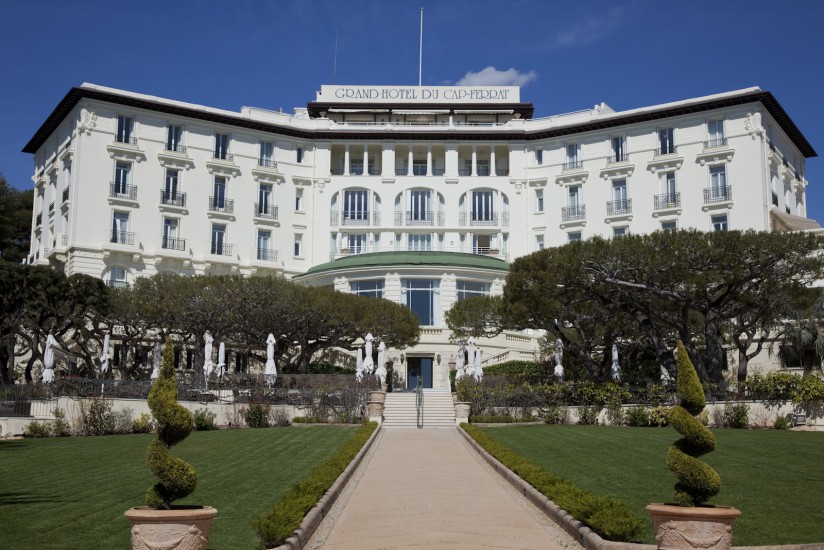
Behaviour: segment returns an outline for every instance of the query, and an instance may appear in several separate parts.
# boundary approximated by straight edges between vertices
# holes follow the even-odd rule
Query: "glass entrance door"
[[[433,359],[430,357],[411,357],[407,359],[407,390],[414,391],[417,387],[418,379],[421,379],[423,388],[433,388]]]

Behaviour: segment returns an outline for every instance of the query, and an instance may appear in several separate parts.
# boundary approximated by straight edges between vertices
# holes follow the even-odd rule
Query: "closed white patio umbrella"
[[[212,348],[213,338],[208,330],[204,335],[204,340],[205,344],[204,351],[204,365],[203,367],[206,384],[207,389],[208,387],[208,380],[210,376],[213,371],[213,366],[211,358],[212,352]]]
[[[219,379],[222,379],[226,369],[225,356],[225,345],[222,341],[219,346],[218,354],[217,375]]]
[[[275,383],[277,375],[276,365],[274,359],[274,353],[275,355],[274,347],[276,340],[274,336],[270,333],[267,339],[267,359],[264,373],[267,385],[271,387]]]
[[[49,333],[46,341],[43,360],[44,370],[42,375],[43,383],[50,383],[54,381],[54,347],[58,344],[51,333]]]

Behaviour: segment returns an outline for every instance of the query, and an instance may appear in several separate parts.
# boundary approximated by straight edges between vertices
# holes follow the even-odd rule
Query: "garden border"
[[[521,478],[482,447],[459,425],[459,432],[467,441],[496,472],[579,543],[588,550],[657,550],[657,546],[653,544],[634,543],[609,541],[601,537]],[[754,546],[734,546],[733,550],[824,550],[824,543],[806,543],[802,544]]]
[[[310,539],[333,505],[340,493],[346,485],[370,448],[381,429],[381,425],[379,424],[357,454],[317,503],[306,515],[298,527],[284,543],[274,548],[273,550],[302,550],[304,546]]]

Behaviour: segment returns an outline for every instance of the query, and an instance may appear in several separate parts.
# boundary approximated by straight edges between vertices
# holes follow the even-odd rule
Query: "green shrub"
[[[727,427],[737,429],[745,429],[749,427],[748,408],[746,404],[740,403],[727,402],[724,407],[723,418],[724,426]]]
[[[773,425],[774,429],[779,430],[785,430],[789,429],[789,422],[786,416],[777,416],[775,420]]]
[[[617,426],[622,426],[626,424],[626,415],[620,401],[612,399],[608,402],[606,408],[606,416],[610,425]]]
[[[482,423],[512,423],[531,422],[535,419],[531,417],[516,417],[509,415],[480,415],[478,416],[471,416],[470,421],[477,424]]]
[[[679,341],[677,348],[677,387],[680,403],[670,410],[670,423],[683,437],[670,446],[667,452],[666,461],[668,467],[678,478],[673,494],[676,503],[682,506],[699,506],[718,493],[721,484],[720,477],[714,469],[697,458],[715,449],[716,441],[714,435],[695,417],[703,411],[706,404],[705,396],[696,371],[689,358],[683,343]]]
[[[484,375],[495,375],[506,376],[516,382],[539,383],[543,382],[552,378],[553,370],[548,364],[529,361],[512,360],[484,368]]]
[[[294,424],[311,424],[318,423],[317,419],[313,417],[299,416],[301,417],[295,417],[290,421]]]
[[[115,418],[112,411],[113,407],[112,401],[101,398],[90,398],[80,400],[80,433],[83,435],[106,435],[115,433]]]
[[[270,409],[269,404],[251,403],[248,408],[241,411],[240,413],[247,426],[251,428],[262,428],[269,427],[269,415]]]
[[[562,407],[557,405],[552,405],[540,410],[540,416],[546,424],[569,424],[569,411],[566,407]]]
[[[124,408],[118,411],[112,411],[111,415],[112,433],[119,434],[127,434],[132,433],[133,421],[133,411],[129,408]]]
[[[636,541],[644,523],[631,512],[630,508],[624,501],[611,497],[597,496],[574,485],[568,481],[537,465],[516,453],[476,427],[466,424],[460,426],[484,449],[560,507],[603,537],[609,540],[625,542]]]
[[[151,416],[146,413],[141,413],[139,417],[133,421],[132,425],[132,429],[133,433],[138,434],[147,433],[151,432],[152,428],[152,423]]]
[[[48,421],[38,421],[36,420],[29,423],[24,430],[24,437],[31,438],[44,438],[51,437],[52,433],[51,426]]]
[[[291,423],[289,419],[288,414],[283,408],[278,407],[271,409],[270,414],[270,418],[272,426],[281,427],[285,427],[290,426]]]
[[[158,479],[157,483],[147,491],[146,504],[155,509],[170,509],[172,502],[188,495],[194,490],[197,484],[197,474],[193,467],[181,459],[171,455],[170,448],[186,438],[191,432],[193,423],[191,413],[179,404],[177,398],[177,385],[174,368],[174,354],[171,338],[166,339],[160,372],[149,393],[148,404],[157,424],[157,439],[150,444],[147,455],[147,462],[151,470]]]
[[[218,429],[215,421],[216,417],[215,413],[204,408],[195,411],[193,414],[194,429],[198,431],[206,431]]]
[[[355,374],[355,368],[336,365],[332,363],[324,362],[317,362],[308,364],[307,374]]]
[[[670,407],[663,406],[659,406],[649,410],[649,425],[655,427],[665,427],[669,426],[669,417],[671,409]]]
[[[812,373],[811,375],[803,377],[799,385],[793,394],[792,399],[793,403],[798,404],[803,404],[815,401],[824,401],[824,379]]]
[[[628,410],[626,416],[627,425],[633,427],[650,427],[650,413],[646,407],[633,407]]]
[[[56,437],[66,437],[71,435],[71,431],[69,423],[66,418],[65,412],[59,408],[54,408],[53,413],[55,418],[52,422],[51,427],[52,435]]]
[[[263,548],[271,548],[280,545],[298,528],[304,517],[316,504],[354,458],[377,427],[377,423],[371,422],[366,424],[340,449],[323,463],[318,466],[305,478],[293,486],[274,506],[253,522],[253,526],[259,538]]]
[[[600,407],[594,406],[582,406],[578,408],[578,425],[595,425],[597,422],[597,418],[600,411]]]

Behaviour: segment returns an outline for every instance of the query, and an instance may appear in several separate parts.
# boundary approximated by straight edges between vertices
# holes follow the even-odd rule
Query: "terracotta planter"
[[[147,507],[137,507],[127,510],[124,515],[131,521],[131,547],[135,550],[149,548],[162,548],[170,550],[207,550],[212,519],[217,515],[217,510],[208,506],[194,507],[185,507],[181,506],[170,510],[158,510]]]
[[[370,391],[368,402],[377,402],[384,403],[386,398],[386,391]]]
[[[460,422],[464,421],[468,422],[471,406],[471,402],[454,402],[456,421],[460,423]]]
[[[696,507],[685,507],[663,504],[649,504],[646,509],[652,517],[656,543],[660,550],[698,549],[703,550],[730,550],[732,543],[733,522],[742,514],[739,510],[729,507],[716,506]]]

